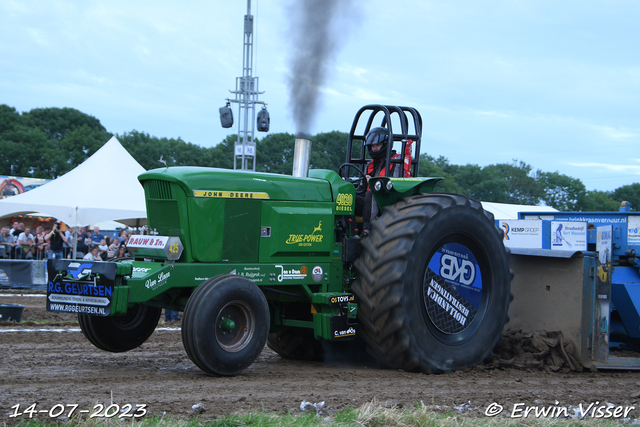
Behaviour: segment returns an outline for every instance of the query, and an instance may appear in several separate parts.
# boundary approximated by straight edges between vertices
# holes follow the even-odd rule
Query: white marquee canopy
[[[137,178],[145,170],[126,150],[116,138],[112,137],[107,143],[81,164],[61,177],[27,192],[0,200],[0,217],[45,212],[70,226],[85,226],[107,221],[116,221],[134,226],[146,224],[146,209],[143,189]]]

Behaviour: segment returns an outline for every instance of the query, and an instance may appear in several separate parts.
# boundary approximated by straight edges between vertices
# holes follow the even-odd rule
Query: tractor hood
[[[213,194],[222,193],[224,197],[251,198],[277,200],[300,201],[332,201],[333,197],[330,183],[325,180],[310,178],[305,178],[255,172],[201,167],[172,167],[155,169],[139,175],[138,179],[145,187],[145,182],[155,180],[166,181],[175,183],[182,187],[188,197],[192,197],[205,194]]]

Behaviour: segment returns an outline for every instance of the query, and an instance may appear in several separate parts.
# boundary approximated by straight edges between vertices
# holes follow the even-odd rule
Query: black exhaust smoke
[[[353,0],[293,0],[290,4],[291,27],[289,33],[289,38],[293,44],[291,51],[290,64],[290,73],[288,77],[288,88],[292,115],[296,128],[296,138],[309,138],[320,104],[320,89],[325,82],[333,61],[347,34],[357,20],[354,13],[355,9]]]

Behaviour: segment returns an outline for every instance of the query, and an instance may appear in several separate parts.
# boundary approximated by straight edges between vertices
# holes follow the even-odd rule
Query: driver
[[[372,160],[368,162],[365,176],[367,189],[364,195],[356,195],[356,215],[362,215],[363,221],[363,227],[362,238],[367,237],[371,229],[371,221],[376,218],[379,212],[379,208],[374,198],[371,189],[368,188],[368,183],[371,177],[383,176],[398,177],[402,176],[401,171],[397,163],[390,164],[390,173],[387,175],[385,170],[387,150],[390,139],[389,130],[383,127],[377,127],[370,130],[367,134],[364,143]],[[411,147],[412,141],[409,140],[405,148],[404,171],[404,177],[411,177],[410,167],[411,163]],[[392,160],[401,156],[392,150]]]

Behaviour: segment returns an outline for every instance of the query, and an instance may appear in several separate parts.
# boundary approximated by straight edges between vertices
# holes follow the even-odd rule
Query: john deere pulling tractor
[[[511,276],[508,255],[492,216],[483,210],[480,203],[456,194],[430,193],[439,178],[418,178],[422,120],[413,108],[373,105],[363,107],[357,114],[348,139],[347,163],[337,171],[306,169],[300,177],[196,167],[173,167],[151,170],[138,176],[145,192],[149,227],[156,234],[132,236],[128,246],[133,258],[104,262],[73,260],[49,260],[47,311],[76,312],[84,335],[94,346],[109,352],[124,352],[142,345],[155,330],[162,308],[183,311],[182,340],[189,358],[206,373],[230,376],[242,371],[254,362],[266,344],[285,358],[321,360],[326,350],[352,355],[348,341],[363,339],[368,353],[385,366],[412,371],[435,372],[464,369],[487,359],[500,337],[507,316]],[[355,208],[358,188],[363,190],[366,162],[365,136],[375,125],[388,129],[387,169],[410,165],[411,177],[374,177],[368,182],[381,211],[368,237],[361,239]],[[393,148],[401,149],[394,158]]]

